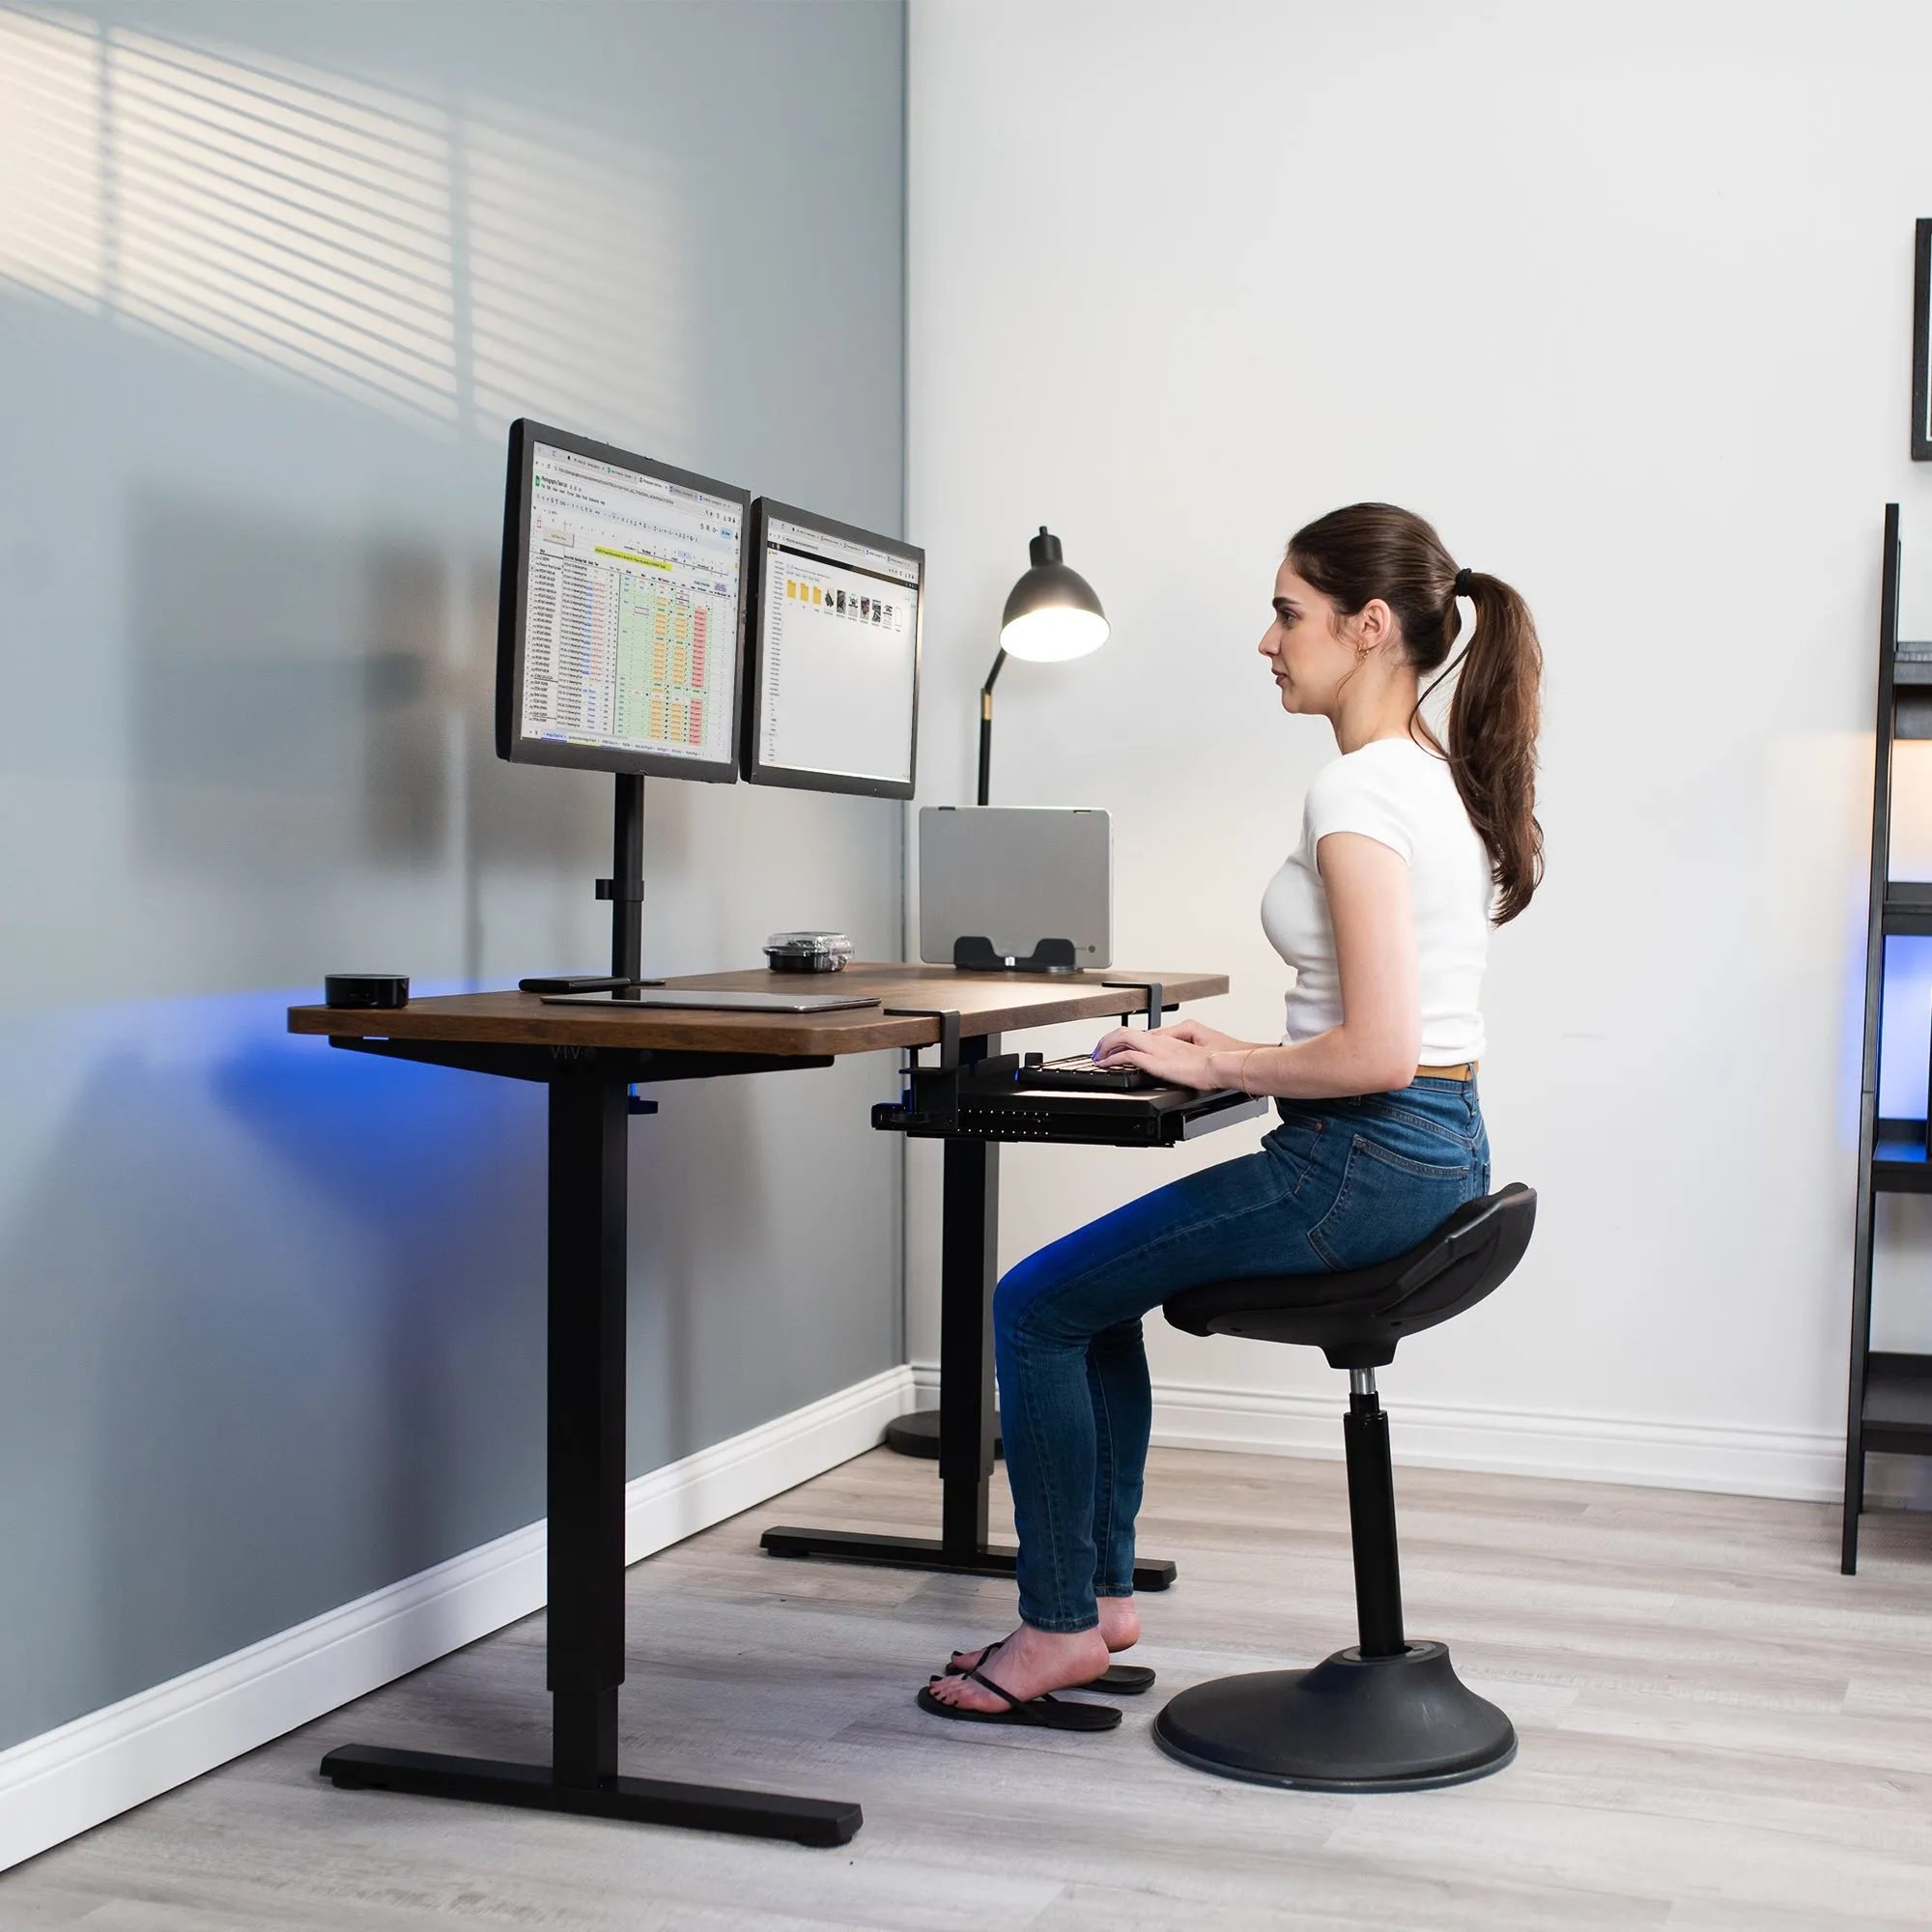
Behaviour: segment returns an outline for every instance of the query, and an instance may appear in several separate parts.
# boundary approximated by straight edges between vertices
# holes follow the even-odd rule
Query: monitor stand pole
[[[612,877],[596,881],[596,895],[612,904],[611,977],[626,982],[615,998],[634,998],[642,976],[641,924],[643,891],[643,826],[644,781],[642,775],[619,773],[615,778]]]

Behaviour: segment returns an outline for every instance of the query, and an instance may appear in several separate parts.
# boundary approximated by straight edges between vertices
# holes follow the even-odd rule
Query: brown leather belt
[[[1462,1063],[1451,1065],[1418,1065],[1415,1076],[1464,1082],[1475,1079],[1479,1063]]]

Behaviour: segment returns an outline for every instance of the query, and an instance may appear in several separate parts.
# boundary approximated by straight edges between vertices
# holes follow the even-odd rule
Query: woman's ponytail
[[[1477,617],[1449,709],[1447,755],[1455,784],[1491,862],[1496,891],[1493,923],[1503,924],[1525,911],[1544,874],[1543,833],[1534,811],[1543,656],[1531,614],[1520,596],[1500,579],[1458,567],[1428,522],[1397,506],[1370,502],[1333,511],[1295,533],[1286,554],[1295,571],[1347,615],[1354,615],[1374,597],[1386,602],[1400,622],[1406,660],[1423,676],[1445,672],[1462,625],[1456,599],[1469,597]]]
[[[1544,874],[1544,839],[1534,808],[1543,660],[1532,616],[1520,596],[1505,582],[1483,573],[1460,573],[1475,610],[1475,626],[1463,659],[1448,716],[1448,751],[1453,778],[1473,825],[1488,851],[1497,890],[1494,923],[1504,924],[1525,910]]]

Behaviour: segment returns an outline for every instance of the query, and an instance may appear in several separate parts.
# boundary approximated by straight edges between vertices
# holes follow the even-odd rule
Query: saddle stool
[[[1517,1182],[1461,1208],[1413,1250],[1375,1266],[1345,1272],[1248,1278],[1203,1284],[1165,1303],[1167,1321],[1190,1333],[1234,1335],[1321,1348],[1331,1367],[1350,1372],[1350,1400],[1344,1430],[1360,1641],[1310,1669],[1263,1672],[1214,1680],[1179,1692],[1160,1713],[1152,1728],[1160,1747],[1180,1761],[1222,1776],[1296,1788],[1353,1792],[1424,1789],[1465,1781],[1503,1769],[1517,1753],[1517,1737],[1506,1714],[1461,1684],[1442,1643],[1405,1638],[1387,1421],[1377,1395],[1375,1370],[1391,1363],[1400,1338],[1449,1320],[1487,1296],[1513,1271],[1527,1248],[1535,1218],[1536,1193]]]

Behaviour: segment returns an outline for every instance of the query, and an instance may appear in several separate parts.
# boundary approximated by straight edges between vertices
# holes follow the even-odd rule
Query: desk
[[[719,989],[863,991],[881,1006],[807,1015],[548,1006],[529,994],[495,993],[426,999],[390,1011],[291,1008],[290,1032],[326,1037],[332,1047],[546,1084],[549,1088],[547,1684],[553,1697],[553,1760],[543,1767],[351,1745],[329,1752],[321,1768],[339,1787],[381,1788],[831,1845],[848,1842],[863,1821],[857,1804],[620,1776],[617,1761],[617,1697],[623,1678],[628,1123],[632,1111],[655,1111],[629,1090],[657,1082],[829,1065],[839,1055],[938,1044],[942,1012],[956,1013],[963,1060],[995,1051],[1000,1034],[1146,1009],[1150,995],[1104,982],[1157,980],[1169,1005],[1226,992],[1225,977],[1196,974],[973,975],[940,967],[855,964],[834,979],[752,972],[677,979],[672,985]],[[936,1544],[792,1530],[782,1555],[822,1555],[1011,1575],[1011,1556],[986,1543],[993,1408],[990,1300],[996,1264],[997,1143],[947,1140],[942,1286],[942,1535]]]

